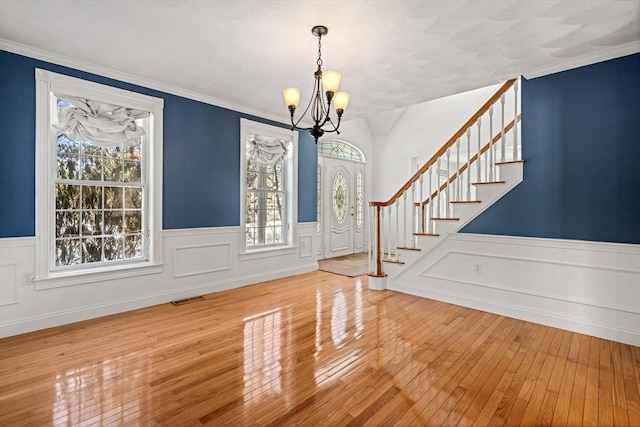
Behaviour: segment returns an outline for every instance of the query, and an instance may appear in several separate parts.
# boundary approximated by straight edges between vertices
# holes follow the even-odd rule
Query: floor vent
[[[174,301],[171,302],[172,305],[176,306],[185,304],[193,302],[200,301],[206,299],[202,296],[194,296],[196,297],[191,297]]]

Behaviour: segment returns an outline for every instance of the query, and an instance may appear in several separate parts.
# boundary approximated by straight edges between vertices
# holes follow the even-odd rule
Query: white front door
[[[322,201],[324,258],[329,258],[351,254],[364,251],[365,244],[364,239],[364,164],[347,160],[324,157],[324,172],[322,190]]]

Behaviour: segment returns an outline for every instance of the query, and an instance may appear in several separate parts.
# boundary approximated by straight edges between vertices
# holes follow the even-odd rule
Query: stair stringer
[[[505,183],[479,185],[476,189],[476,198],[482,203],[464,204],[452,204],[452,216],[460,219],[457,221],[447,221],[437,223],[435,232],[440,236],[417,236],[417,247],[422,250],[418,252],[400,250],[401,254],[400,258],[405,264],[385,263],[385,271],[388,275],[386,283],[387,289],[396,290],[396,284],[401,284],[411,280],[416,274],[420,274],[429,263],[438,262],[433,258],[438,252],[438,248],[447,240],[450,235],[455,234],[484,211],[523,181],[523,162],[513,162],[498,165],[500,181]]]

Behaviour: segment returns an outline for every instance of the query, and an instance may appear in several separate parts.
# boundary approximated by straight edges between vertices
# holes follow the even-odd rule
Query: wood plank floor
[[[250,425],[281,426],[346,426],[475,425],[640,426],[640,352],[639,348],[390,291],[369,291],[365,276],[358,279],[316,272],[206,296],[203,301],[177,306],[167,304],[0,340],[0,426],[93,425],[239,426]]]

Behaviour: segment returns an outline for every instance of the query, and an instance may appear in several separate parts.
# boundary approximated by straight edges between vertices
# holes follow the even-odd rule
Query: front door
[[[323,226],[324,258],[329,258],[346,255],[364,251],[364,208],[363,204],[364,186],[364,164],[347,160],[324,157],[324,175],[322,193],[323,216],[324,222]]]

